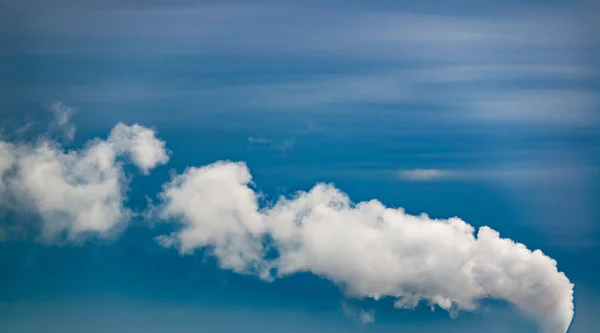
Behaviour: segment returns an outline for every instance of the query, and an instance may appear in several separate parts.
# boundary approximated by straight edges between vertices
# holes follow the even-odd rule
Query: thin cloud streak
[[[495,169],[454,169],[450,170],[436,169],[410,169],[398,170],[394,172],[396,180],[424,182],[448,180],[459,181],[503,182],[505,183],[510,182],[514,184],[533,184],[540,181],[557,180],[565,181],[573,177],[578,177],[595,172],[598,169],[594,167],[544,167],[538,168],[522,167],[499,167]]]
[[[331,55],[386,60],[450,61],[459,62],[488,61],[500,55],[524,60],[533,56],[550,60],[570,56],[574,48],[592,43],[586,37],[587,27],[581,18],[585,13],[585,7],[569,11],[533,10],[517,6],[511,14],[470,17],[456,17],[432,14],[410,13],[318,5],[300,6],[292,4],[252,4],[234,3],[196,5],[165,8],[97,9],[74,6],[33,6],[21,10],[29,16],[28,28],[34,41],[54,40],[54,48],[58,51],[64,43],[84,36],[105,43],[109,40],[130,42],[125,49],[143,51],[180,53],[225,52],[233,52],[237,54],[288,55],[299,54]],[[16,20],[7,18],[9,27]],[[520,48],[518,53],[510,52]]]
[[[70,93],[69,100],[115,100],[136,101],[160,98],[200,97],[220,107],[257,108],[280,111],[311,109],[335,104],[360,106],[365,103],[383,104],[424,103],[442,110],[429,120],[454,121],[455,125],[465,121],[475,124],[520,124],[559,127],[579,127],[597,124],[598,99],[593,85],[600,77],[590,56],[600,45],[594,36],[597,23],[588,19],[589,8],[585,3],[567,9],[549,5],[534,7],[514,4],[509,11],[485,12],[460,16],[418,11],[380,10],[364,7],[315,4],[226,2],[217,4],[166,4],[118,6],[114,4],[84,6],[66,1],[51,7],[43,4],[22,8],[15,4],[16,12],[27,17],[27,34],[19,35],[19,15],[7,16],[0,40],[18,46],[4,51],[40,54],[88,54],[137,55],[149,58],[192,55],[196,57],[229,56],[238,59],[256,58],[268,61],[286,59],[317,59],[361,64],[341,73],[278,78],[270,81],[257,80],[242,84],[177,88],[169,84],[148,86],[140,82],[97,83]],[[396,113],[401,117],[405,109],[399,105]],[[563,87],[549,90],[549,83]],[[486,92],[486,85],[495,89]]]

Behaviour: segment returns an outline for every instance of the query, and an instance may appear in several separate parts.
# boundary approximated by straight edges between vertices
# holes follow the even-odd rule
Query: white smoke
[[[130,213],[123,205],[125,200],[124,193],[128,186],[123,169],[123,157],[127,157],[144,173],[158,165],[168,162],[168,155],[164,147],[164,142],[156,138],[153,130],[137,125],[129,126],[118,123],[106,140],[96,139],[89,141],[81,150],[66,150],[58,143],[48,139],[42,139],[34,144],[0,142],[0,203],[21,210],[32,211],[42,219],[42,231],[44,239],[52,239],[64,233],[68,240],[77,240],[90,233],[105,235],[114,230],[117,225],[129,219]]]
[[[300,272],[310,272],[327,278],[339,285],[351,296],[378,298],[388,296],[396,298],[396,307],[411,308],[423,302],[438,306],[452,313],[461,310],[471,311],[477,308],[479,300],[486,298],[499,299],[509,302],[538,320],[546,333],[566,333],[574,314],[573,286],[564,274],[557,270],[557,263],[539,250],[531,251],[523,245],[504,238],[488,227],[482,227],[476,232],[472,226],[458,218],[434,219],[426,215],[412,216],[401,209],[389,208],[376,200],[353,204],[346,195],[331,185],[318,184],[308,192],[299,192],[294,198],[281,198],[270,207],[260,208],[258,202],[259,195],[249,187],[251,176],[245,163],[218,162],[201,168],[191,167],[165,185],[161,197],[163,201],[159,211],[162,219],[180,222],[181,230],[157,238],[162,245],[176,247],[183,255],[205,247],[212,249],[221,267],[243,274],[258,274],[262,279],[269,280]],[[279,254],[275,259],[267,259],[266,254],[273,246]]]
[[[259,207],[259,194],[249,187],[252,177],[245,163],[219,162],[200,168],[191,167],[164,185],[158,212],[162,219],[179,223],[182,227],[172,234],[157,237],[161,245],[176,247],[182,254],[191,253],[200,248],[210,248],[223,268],[243,274],[255,274],[268,281],[300,272],[309,272],[329,279],[343,288],[350,297],[393,297],[397,308],[412,308],[423,302],[442,308],[453,314],[461,310],[471,311],[476,309],[480,300],[488,298],[506,300],[538,320],[546,333],[566,333],[573,317],[573,285],[557,268],[557,262],[537,250],[531,251],[523,245],[504,238],[488,227],[475,228],[458,218],[433,219],[425,215],[413,216],[400,209],[386,207],[377,200],[353,204],[346,195],[331,185],[318,184],[308,192],[299,192],[292,198],[282,198],[267,207]],[[170,159],[164,142],[156,138],[154,130],[138,125],[116,124],[106,140],[92,139],[81,150],[66,150],[58,143],[44,138],[34,144],[0,142],[0,205],[10,204],[35,213],[41,218],[43,236],[50,239],[63,235],[74,242],[90,234],[105,236],[129,219],[131,213],[124,205],[128,184],[122,166],[128,160],[145,173]],[[266,254],[274,249],[277,254],[274,258]]]

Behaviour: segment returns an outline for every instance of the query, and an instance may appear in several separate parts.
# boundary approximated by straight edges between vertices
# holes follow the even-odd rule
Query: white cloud
[[[243,164],[221,162],[202,168],[190,168],[182,175],[175,177],[171,183],[167,184],[161,196],[165,202],[161,215],[165,219],[173,217],[181,218],[185,223],[181,231],[173,235],[159,238],[162,245],[176,245],[182,253],[192,253],[195,249],[207,246],[214,246],[216,255],[220,258],[220,266],[240,273],[250,271],[255,266],[260,266],[264,249],[260,240],[266,231],[263,216],[259,213],[255,193],[249,188],[239,184],[249,184],[251,177]]]
[[[247,139],[248,143],[254,144],[252,143],[261,144],[266,144],[271,142],[271,140],[267,138],[261,137],[248,137]]]
[[[397,178],[402,179],[416,181],[427,181],[440,179],[451,175],[452,173],[448,171],[437,169],[409,169],[405,170],[399,170],[397,173]]]
[[[375,312],[372,310],[356,309],[349,305],[345,301],[342,304],[342,310],[345,315],[349,317],[353,320],[358,323],[365,324],[370,324],[375,322]]]
[[[167,151],[165,148],[165,142],[156,138],[154,130],[136,124],[129,126],[119,123],[113,129],[108,140],[118,154],[128,154],[136,166],[146,174],[157,165],[167,163],[169,159]]]
[[[406,61],[414,60],[447,61],[473,63],[500,56],[518,60],[542,59],[547,60],[577,59],[572,54],[582,46],[595,43],[585,34],[593,28],[593,20],[587,21],[589,6],[579,4],[567,10],[556,10],[556,6],[512,6],[510,11],[477,13],[480,15],[437,15],[429,13],[401,12],[396,8],[375,8],[313,4],[301,6],[287,3],[272,4],[222,3],[214,4],[128,8],[108,7],[100,9],[89,6],[19,6],[22,12],[35,19],[30,27],[38,39],[61,41],[54,43],[32,43],[25,46],[39,52],[91,52],[101,50],[105,52],[134,52],[182,54],[224,53],[270,55],[310,55],[331,58]],[[19,16],[6,17],[5,33],[19,28]],[[73,42],[82,37],[95,38],[96,44],[77,44]],[[130,42],[124,47],[115,48],[119,41]],[[111,27],[106,27],[105,22],[112,22]]]
[[[480,169],[469,168],[448,170],[438,169],[422,169],[424,168],[398,170],[393,172],[394,178],[398,180],[422,182],[445,180],[470,181],[499,182],[503,184],[522,185],[543,182],[547,182],[553,179],[571,180],[575,177],[591,173],[597,170],[593,167],[561,165],[556,164],[550,167],[546,165],[542,165],[530,163],[515,163],[500,165],[494,168]]]
[[[374,323],[375,321],[375,315],[374,311],[366,311],[362,309],[360,309],[359,314],[359,318],[361,322],[365,324]]]
[[[491,95],[475,95],[468,97],[471,110],[468,115],[473,120],[498,124],[537,124],[571,126],[593,126],[597,124],[599,119],[596,109],[599,101],[595,93],[583,90],[532,90],[534,91],[502,92]]]
[[[360,298],[369,297],[376,299],[387,296],[395,298],[398,308],[411,308],[423,301],[454,313],[459,310],[475,310],[478,299],[489,298],[505,300],[537,319],[547,333],[565,333],[573,317],[573,286],[562,272],[557,271],[557,263],[538,250],[530,251],[523,245],[504,238],[487,226],[477,230],[459,218],[433,219],[426,215],[414,216],[405,213],[403,209],[388,208],[376,200],[353,204],[346,195],[331,185],[318,184],[308,192],[298,192],[294,198],[281,198],[269,207],[259,208],[257,201],[259,195],[248,186],[252,177],[244,163],[219,162],[202,168],[189,168],[164,186],[160,213],[162,218],[180,223],[182,229],[158,239],[162,245],[176,247],[183,255],[204,247],[212,249],[221,267],[245,274],[256,274],[267,281],[300,272],[309,272],[329,279],[342,287],[348,295]],[[273,259],[266,259],[265,254],[273,246],[279,255]]]
[[[155,166],[166,163],[168,159],[163,142],[156,138],[153,131],[138,125],[129,126],[119,123],[106,140],[96,139],[89,141],[82,149],[65,151],[58,143],[44,139],[34,144],[23,144],[0,142],[0,184],[4,194],[0,198],[4,204],[9,200],[18,208],[33,212],[41,218],[43,238],[51,240],[64,235],[68,240],[76,241],[89,234],[107,235],[128,218],[131,212],[123,206],[127,183],[122,166],[121,156],[129,156],[133,163],[146,173]]]
[[[269,138],[262,137],[248,137],[247,140],[250,145],[249,149],[255,146],[265,146],[277,151],[282,155],[285,156],[287,152],[293,148],[295,141],[290,139],[282,140],[283,141],[276,140]]]
[[[75,109],[61,102],[56,102],[51,105],[50,111],[54,114],[55,121],[52,125],[60,129],[63,133],[64,137],[68,140],[72,140],[75,135],[75,126],[69,122],[71,118],[75,112]]]
[[[7,198],[7,190],[3,180],[5,175],[11,168],[15,158],[12,145],[9,144],[0,140],[0,205],[5,202],[6,202]]]
[[[116,101],[202,95],[203,100],[214,99],[214,104],[223,107],[257,107],[274,110],[307,108],[332,103],[346,104],[424,102],[456,110],[442,119],[437,115],[432,120],[445,122],[449,118],[462,124],[465,118],[489,124],[521,123],[546,125],[579,126],[597,121],[594,92],[590,92],[590,82],[599,77],[589,52],[598,48],[598,38],[590,38],[597,31],[591,4],[578,4],[568,9],[552,4],[511,6],[500,11],[489,9],[462,15],[449,15],[443,6],[436,12],[402,11],[400,7],[377,8],[313,4],[309,5],[228,3],[196,5],[124,8],[110,6],[100,9],[89,6],[16,6],[32,20],[29,26],[40,42],[26,42],[22,47],[33,52],[79,53],[83,52],[165,54],[229,55],[259,57],[267,62],[283,57],[332,60],[339,63],[365,61],[371,65],[310,75],[284,75],[272,80],[250,78],[245,84],[216,87],[200,86],[188,89],[174,88],[169,85],[145,85],[138,82],[109,82],[72,86],[40,92],[41,96],[67,94],[70,98],[91,101]],[[17,31],[22,19],[10,14],[6,19],[6,33]],[[561,92],[538,92],[549,87],[567,87]],[[487,87],[497,90],[489,94],[478,95],[478,90]],[[507,80],[520,82],[506,87]],[[516,91],[497,94],[498,89]]]

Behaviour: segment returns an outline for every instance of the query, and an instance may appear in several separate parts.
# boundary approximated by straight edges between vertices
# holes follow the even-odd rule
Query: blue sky
[[[597,315],[600,304],[600,245],[598,108],[600,29],[594,15],[600,9],[597,1],[430,1],[418,3],[379,1],[110,1],[2,1],[0,20],[0,328],[1,332],[240,332],[537,332],[545,321],[522,310],[544,308],[561,286],[546,261],[539,270],[523,268],[511,281],[515,285],[548,275],[546,289],[537,295],[525,287],[526,300],[500,292],[469,312],[467,299],[472,289],[440,261],[414,282],[399,272],[420,270],[403,261],[410,252],[391,240],[410,243],[412,234],[376,233],[373,242],[361,243],[362,220],[354,208],[342,209],[339,229],[336,215],[323,219],[315,236],[338,235],[325,242],[330,248],[287,239],[276,198],[283,195],[293,201],[320,182],[331,183],[355,203],[376,199],[389,208],[404,207],[403,221],[425,212],[433,219],[459,218],[476,228],[487,225],[504,237],[543,251],[575,286],[575,315],[569,333],[589,332],[600,323]],[[393,308],[399,289],[443,294],[464,307],[454,319],[438,304],[433,312],[425,301],[414,309]],[[450,263],[462,254],[458,247],[426,230],[414,245],[426,260],[440,255],[437,245],[444,246]],[[245,161],[253,182],[246,187],[245,168],[226,164],[203,177],[204,167],[218,161]],[[499,257],[498,253],[476,245],[472,259],[481,267]],[[272,264],[291,273],[268,281],[258,271]],[[257,236],[277,251],[254,259]],[[352,257],[349,245],[370,245]],[[380,274],[352,274],[354,266]],[[518,256],[503,268],[522,267]],[[377,266],[394,252],[393,265]],[[246,198],[257,194],[260,211]],[[308,239],[308,230],[288,226]],[[57,168],[44,175],[41,164]],[[317,253],[313,262],[299,254]],[[229,219],[230,213],[245,215],[245,219]],[[383,294],[379,301],[369,297],[370,292]],[[314,219],[323,213],[313,206]]]

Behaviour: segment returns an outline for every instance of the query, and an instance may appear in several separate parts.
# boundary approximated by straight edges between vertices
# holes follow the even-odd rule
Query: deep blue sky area
[[[503,236],[549,255],[575,286],[575,315],[569,333],[594,332],[600,325],[600,191],[599,87],[600,26],[597,22],[598,1],[426,1],[417,5],[407,1],[144,1],[0,0],[0,140],[13,143],[38,142],[41,137],[57,141],[66,149],[82,149],[94,138],[105,139],[118,122],[152,127],[170,152],[170,161],[147,174],[125,168],[129,181],[124,205],[136,213],[119,232],[108,237],[91,237],[79,242],[44,242],[34,235],[41,218],[0,202],[0,229],[22,224],[34,228],[26,237],[11,237],[10,232],[0,232],[0,333],[241,332],[455,332],[524,333],[540,331],[535,320],[502,300],[483,300],[478,310],[460,312],[455,319],[441,308],[394,309],[394,299],[358,299],[347,296],[341,287],[317,274],[299,273],[272,282],[222,269],[208,248],[184,256],[157,243],[154,237],[174,228],[148,213],[159,202],[164,183],[191,166],[199,167],[221,160],[246,161],[256,188],[267,201],[309,190],[318,182],[332,183],[356,202],[377,199],[389,207],[401,207],[411,214],[427,213],[431,218],[459,217],[475,227],[490,226]],[[73,108],[74,139],[65,140],[53,129],[51,107],[57,100]],[[374,313],[373,323],[356,317],[362,312]]]

